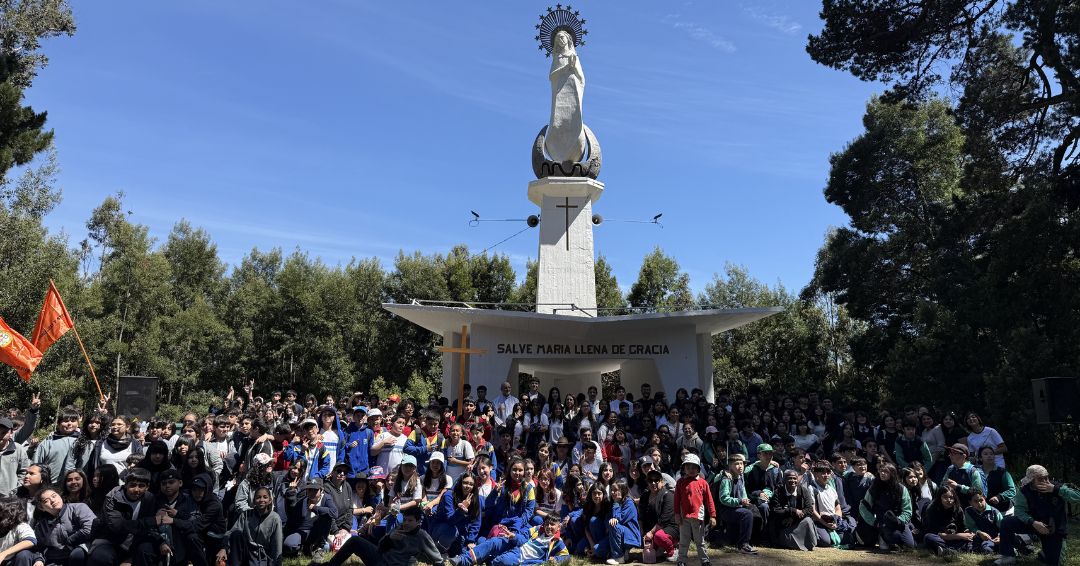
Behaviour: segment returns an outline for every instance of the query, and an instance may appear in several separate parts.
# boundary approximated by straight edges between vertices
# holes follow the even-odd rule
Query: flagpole
[[[78,333],[76,328],[72,324],[72,329],[74,332],[81,348],[84,354],[84,356],[89,366],[100,396],[102,400],[104,400],[104,396],[97,378],[84,346]]]
[[[74,332],[81,349],[87,362],[99,393],[100,398],[104,400],[104,396],[90,360],[75,326],[69,317],[69,321],[71,324],[71,328]],[[55,290],[55,284],[50,278],[50,287]],[[66,307],[65,305],[63,308],[64,313],[67,314]],[[58,291],[57,296],[59,297]]]

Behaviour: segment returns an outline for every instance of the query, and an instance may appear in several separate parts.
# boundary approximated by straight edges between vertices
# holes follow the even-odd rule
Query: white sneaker
[[[614,566],[626,563],[627,559],[627,555],[624,553],[621,557],[617,558],[613,557],[606,560],[606,564]]]
[[[675,551],[665,559],[669,562],[676,562],[678,559],[678,550],[675,550]]]
[[[883,537],[879,536],[878,541],[878,548],[881,550],[886,551],[890,550],[890,546],[883,540]]]
[[[995,561],[994,564],[998,565],[1002,565],[1013,564],[1016,562],[1016,558],[1011,556],[1003,556]]]

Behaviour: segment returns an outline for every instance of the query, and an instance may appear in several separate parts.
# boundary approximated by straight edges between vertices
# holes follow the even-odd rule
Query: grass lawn
[[[727,546],[709,551],[711,564],[740,566],[791,565],[829,565],[850,566],[873,565],[892,565],[922,563],[930,564],[944,562],[969,566],[992,564],[999,556],[964,554],[946,559],[934,556],[925,550],[882,552],[875,549],[838,550],[832,549],[816,549],[811,552],[802,552],[759,547],[760,554],[756,556],[739,555],[733,548]],[[1071,521],[1064,565],[1080,566],[1080,522]],[[562,565],[566,566],[584,566],[604,563],[574,556]],[[1022,565],[1042,564],[1033,555],[1018,558],[1017,564]],[[307,566],[308,559],[284,559],[284,566]],[[641,550],[630,552],[630,564],[641,564]],[[692,545],[688,564],[695,566],[699,564],[696,551]],[[354,558],[345,564],[360,564],[359,560]],[[661,565],[670,564],[662,561]]]

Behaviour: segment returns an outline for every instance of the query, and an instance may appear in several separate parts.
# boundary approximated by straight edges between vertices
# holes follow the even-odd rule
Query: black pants
[[[153,542],[147,541],[133,544],[128,550],[124,550],[120,545],[116,545],[110,542],[95,541],[95,545],[90,554],[87,562],[88,566],[117,566],[123,562],[129,560],[133,566],[154,566],[158,557],[158,549]]]
[[[365,566],[385,566],[386,562],[377,546],[369,541],[357,536],[353,536],[346,541],[341,548],[328,563],[328,566],[342,566],[352,555],[358,557]]]
[[[253,543],[249,540],[244,532],[240,531],[233,531],[225,543],[225,547],[227,551],[227,566],[249,566],[257,564],[269,564],[270,560],[264,548]],[[276,560],[274,564],[280,564]]]
[[[301,551],[305,554],[311,554],[316,545],[321,548],[330,533],[333,520],[328,516],[321,516],[316,519],[309,529],[302,528],[290,533],[284,533],[283,542],[283,554],[293,556]]]

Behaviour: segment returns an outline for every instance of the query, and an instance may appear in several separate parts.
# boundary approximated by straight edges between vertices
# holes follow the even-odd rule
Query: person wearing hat
[[[345,454],[343,447],[345,437],[337,411],[332,405],[327,405],[320,408],[318,414],[319,433],[323,447],[326,449],[330,457],[330,465],[332,466],[343,461]]]
[[[343,462],[335,465],[323,485],[323,491],[330,496],[338,512],[337,516],[334,520],[330,532],[332,537],[343,532],[347,535],[353,526],[353,507],[352,487],[346,481],[349,469],[349,464]]]
[[[375,408],[370,411],[364,405],[357,405],[352,412],[352,422],[343,430],[344,438],[342,448],[344,455],[342,461],[350,465],[346,477],[351,480],[356,478],[358,474],[367,473],[370,467],[370,448],[375,436],[374,427],[377,427],[382,412]]]
[[[208,474],[199,474],[193,479],[188,487],[191,498],[197,505],[198,511],[192,514],[190,519],[192,527],[200,537],[205,558],[205,562],[197,562],[194,557],[188,556],[194,564],[214,564],[214,556],[220,548],[222,538],[227,530],[227,523],[222,504],[213,491],[214,482]]]
[[[678,559],[677,546],[678,548],[680,526],[676,522],[674,514],[674,492],[666,486],[662,473],[652,468],[646,475],[648,489],[641,495],[640,504],[640,518],[643,544],[651,543],[659,550],[666,554],[667,560],[673,562]]]
[[[757,554],[757,550],[750,543],[760,526],[760,517],[755,506],[747,493],[744,476],[746,457],[741,454],[731,454],[729,458],[728,470],[722,475],[718,496],[720,504],[719,515],[725,524],[728,541],[742,554]]]
[[[948,448],[951,464],[947,469],[942,485],[953,488],[957,493],[962,509],[966,508],[969,504],[970,493],[973,488],[977,488],[985,492],[981,473],[968,460],[968,448],[966,444],[956,443]]]
[[[182,474],[176,469],[170,468],[158,473],[159,490],[154,501],[156,517],[159,527],[152,535],[160,554],[170,554],[179,565],[190,559],[195,566],[204,566],[208,564],[203,541],[192,520],[193,515],[198,514],[199,504],[182,489],[183,485]]]
[[[329,453],[319,440],[319,430],[318,423],[313,419],[308,418],[300,423],[301,434],[300,439],[287,446],[284,451],[284,459],[290,463],[298,459],[304,459],[308,464],[307,478],[325,478],[331,469],[331,458]]]
[[[690,453],[683,461],[681,472],[682,476],[675,488],[673,501],[675,521],[680,525],[678,560],[679,564],[687,564],[690,541],[697,545],[700,563],[704,566],[709,564],[709,558],[706,551],[703,526],[715,527],[717,514],[709,484],[700,476],[701,466],[699,456]]]
[[[308,477],[302,491],[296,487],[286,486],[283,492],[283,502],[279,502],[278,512],[284,516],[283,533],[283,555],[294,556],[300,553],[310,556],[316,562],[321,562],[324,554],[323,546],[338,515],[338,511],[331,497],[324,492],[323,480],[318,477]]]
[[[777,490],[781,482],[780,466],[773,460],[774,450],[769,443],[760,443],[755,450],[758,456],[758,460],[745,469],[744,473],[745,483],[745,488],[751,500],[761,515],[763,524],[768,524],[770,508],[769,501],[772,496]]]
[[[1003,519],[1000,525],[1000,552],[1002,556],[994,563],[1002,565],[1015,563],[1015,535],[1038,534],[1042,547],[1037,556],[1047,564],[1055,566],[1064,564],[1065,541],[1068,535],[1069,518],[1067,504],[1080,504],[1080,492],[1050,478],[1047,469],[1040,465],[1032,465],[1027,468],[1014,501],[1015,507],[1014,514]]]
[[[641,473],[647,476],[648,473],[654,470],[660,473],[666,488],[670,490],[674,490],[676,486],[676,482],[673,477],[661,471],[656,461],[651,455],[651,450],[650,453],[639,458]]]

